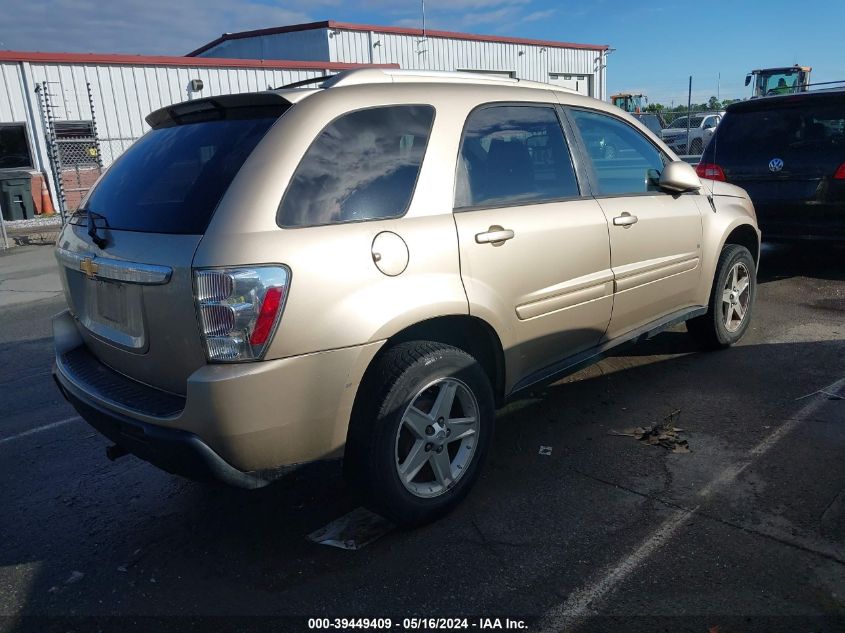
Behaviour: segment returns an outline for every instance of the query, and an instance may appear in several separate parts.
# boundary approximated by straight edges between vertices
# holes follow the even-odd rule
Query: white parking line
[[[80,415],[71,417],[25,431],[9,437],[0,439],[0,445],[1,445],[44,431],[50,430],[81,419]]]
[[[698,505],[691,509],[680,509],[673,511],[669,517],[629,555],[611,565],[593,582],[571,593],[565,602],[549,609],[540,622],[540,630],[570,632],[590,617],[598,613],[598,603],[609,594],[655,552],[670,540],[677,530],[686,524],[697,512],[702,505]],[[825,404],[826,399],[819,399],[810,403],[750,450],[746,459],[726,469],[699,492],[699,496],[706,499],[719,489],[731,484],[741,472],[763,455]],[[838,396],[838,392],[845,384],[845,377],[814,393]]]

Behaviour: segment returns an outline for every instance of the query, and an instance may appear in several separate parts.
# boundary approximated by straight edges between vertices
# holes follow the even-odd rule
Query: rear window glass
[[[213,120],[203,120],[153,129],[131,146],[109,169],[90,195],[81,212],[90,211],[102,216],[111,229],[158,233],[203,234],[216,207],[237,173],[257,144],[283,111],[285,107],[262,107],[258,108],[237,108],[213,113]]]
[[[434,116],[434,108],[426,105],[396,105],[355,111],[339,117],[324,129],[309,148],[296,170],[278,212],[277,221],[281,227],[309,226],[398,217],[404,215],[411,200],[427,144]]]
[[[465,127],[458,166],[455,197],[455,208],[532,204],[580,195],[568,147],[555,111],[551,106],[487,106],[474,112],[469,116]]]
[[[810,150],[835,147],[845,148],[845,103],[814,104],[806,103],[776,109],[768,108],[759,110],[731,112],[724,119],[719,128],[717,152],[721,153],[727,151],[749,151],[769,153],[790,149],[806,148]]]

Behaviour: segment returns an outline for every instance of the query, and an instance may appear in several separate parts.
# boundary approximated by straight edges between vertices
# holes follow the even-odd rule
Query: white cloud
[[[330,13],[341,8],[345,17],[356,9],[368,16],[357,21],[373,21],[372,13],[382,16],[376,22],[418,28],[422,25],[421,7],[418,1],[399,3],[393,0],[255,0],[56,0],[5,0],[4,13],[15,17],[0,23],[0,49],[54,51],[182,55],[225,33],[307,22],[339,16]],[[555,9],[530,11],[533,0],[426,0],[426,24],[431,29],[461,31],[511,32],[517,24],[543,20],[555,13]]]
[[[557,13],[557,9],[548,9],[530,13],[522,18],[522,22],[530,22],[544,20],[548,18]]]
[[[89,0],[47,0],[40,2],[25,0],[12,0],[5,13],[16,16],[14,20],[5,20],[0,28],[2,48],[22,50],[123,53],[182,55],[225,32],[312,21],[311,14],[296,8],[282,8],[248,0],[235,3],[225,0],[121,0],[117,2],[96,2]]]

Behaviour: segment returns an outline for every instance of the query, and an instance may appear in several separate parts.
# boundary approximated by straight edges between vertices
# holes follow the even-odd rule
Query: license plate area
[[[84,307],[79,316],[81,322],[91,332],[120,346],[133,350],[142,351],[146,345],[143,316],[142,289],[140,285],[93,279],[84,279],[85,293]]]

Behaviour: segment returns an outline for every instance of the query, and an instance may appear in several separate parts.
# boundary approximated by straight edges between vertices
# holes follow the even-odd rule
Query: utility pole
[[[688,155],[690,152],[690,135],[691,113],[691,101],[692,79],[692,75],[689,78],[688,98],[687,121],[686,151]]]

